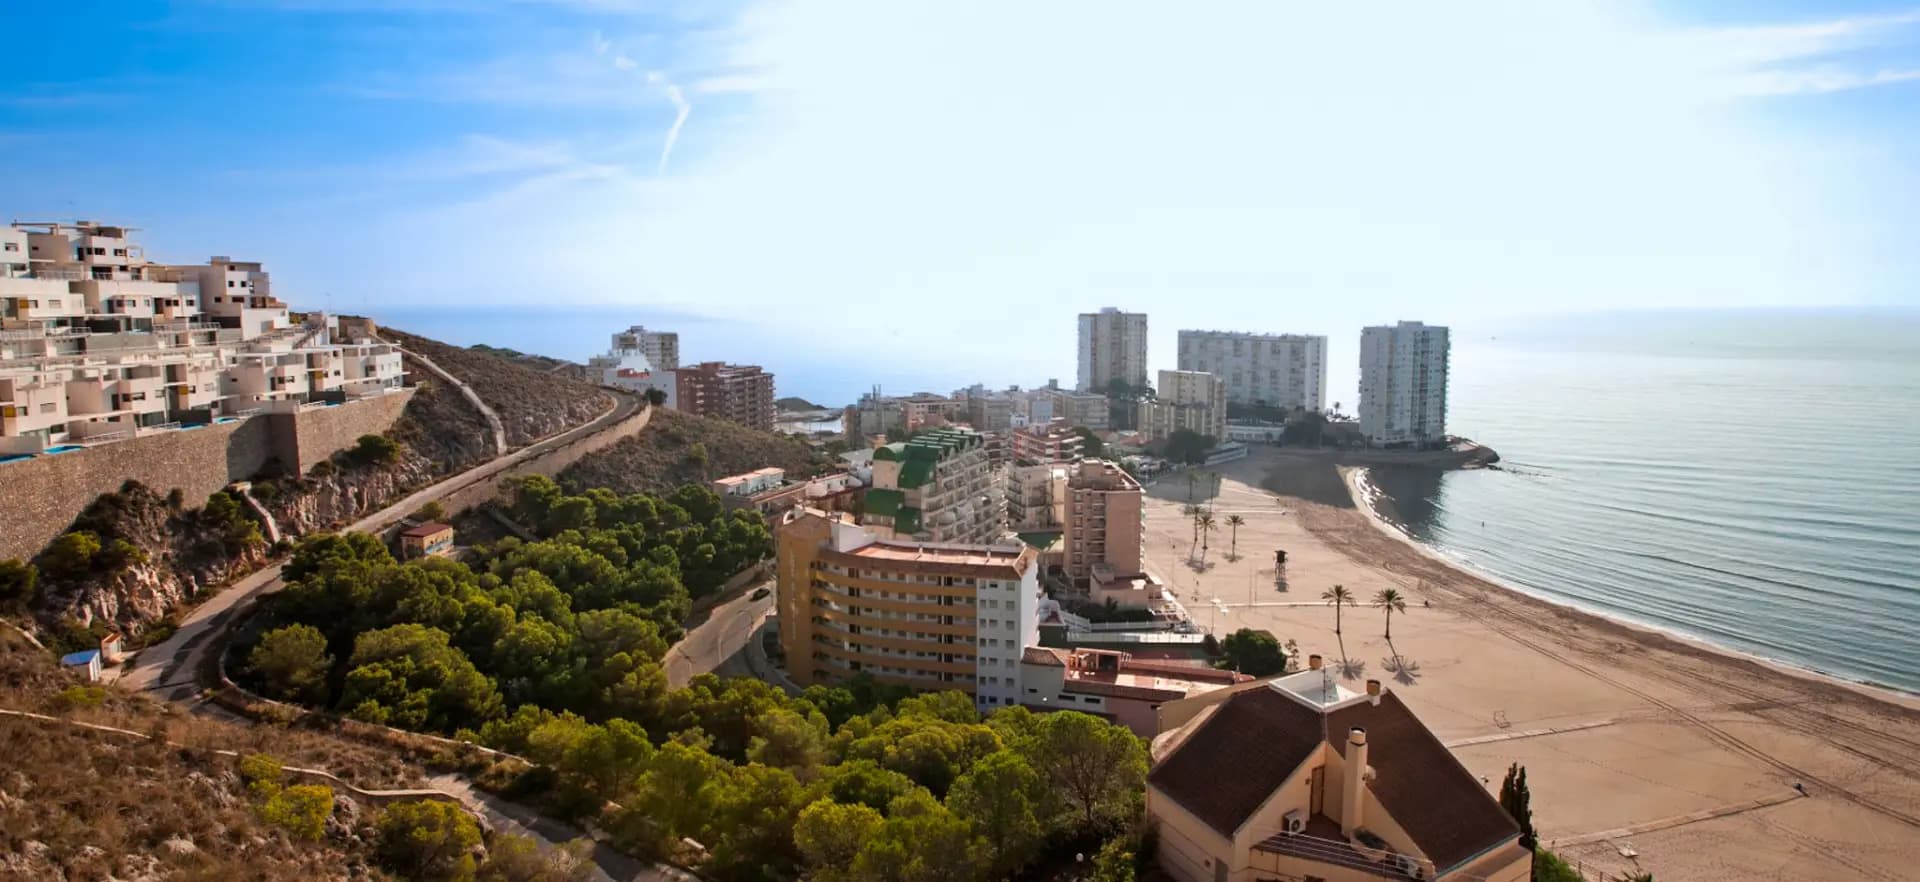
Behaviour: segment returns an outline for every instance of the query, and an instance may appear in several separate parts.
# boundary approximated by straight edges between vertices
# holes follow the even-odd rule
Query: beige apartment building
[[[886,537],[934,542],[987,543],[998,541],[1005,533],[1005,497],[998,476],[992,466],[983,434],[953,427],[928,431],[908,441],[891,443],[874,449],[872,485],[866,494],[864,523]]]
[[[272,296],[269,277],[260,264],[216,257],[201,267],[150,264],[128,228],[81,222],[73,224],[18,223],[0,232],[0,454],[31,455],[60,444],[117,440],[148,431],[172,430],[245,415],[276,401],[338,401],[382,393],[403,385],[402,356],[397,347],[375,341],[333,342],[335,319],[317,314],[294,326],[287,305]]]
[[[1071,465],[1066,488],[1064,541],[1065,573],[1077,587],[1087,587],[1096,602],[1145,578],[1142,555],[1144,539],[1143,492],[1140,483],[1116,464],[1105,460],[1083,459]]]
[[[1112,404],[1104,394],[1063,390],[1045,390],[1051,401],[1051,419],[1067,421],[1070,425],[1081,426],[1096,430],[1103,430],[1111,427],[1110,411]]]
[[[1175,431],[1184,429],[1222,441],[1226,438],[1227,404],[1226,386],[1223,380],[1214,374],[1193,371],[1163,370],[1159,372],[1159,385],[1154,399],[1142,402],[1139,407],[1141,429],[1151,440],[1163,440]]]
[[[617,332],[612,335],[609,356],[616,358],[636,354],[642,356],[654,370],[677,370],[680,365],[679,339],[676,332],[652,331],[641,325],[635,325],[624,331]]]
[[[1039,464],[1074,461],[1081,457],[1085,439],[1075,430],[1074,425],[1065,420],[1054,420],[1046,423],[1027,426],[1013,431],[1010,444],[1013,462],[1021,464]]]
[[[1041,596],[1036,552],[1027,547],[890,541],[851,522],[850,516],[803,508],[792,512],[776,530],[776,570],[780,637],[790,675],[799,686],[840,682],[864,672],[878,681],[924,690],[957,690],[969,693],[982,710],[1021,703],[1021,651],[1039,641],[1037,610]]]
[[[1072,467],[1069,463],[1049,462],[1045,463],[1010,466],[1007,479],[1007,515],[1009,529],[1021,533],[1062,531],[1066,522],[1067,484]]]

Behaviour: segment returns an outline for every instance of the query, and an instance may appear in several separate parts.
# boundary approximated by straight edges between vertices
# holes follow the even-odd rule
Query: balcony
[[[1342,836],[1339,824],[1317,813],[1309,818],[1304,832],[1297,834],[1277,833],[1254,845],[1253,863],[1256,870],[1288,871],[1301,868],[1291,865],[1296,861],[1341,868],[1384,878],[1402,880],[1413,878],[1433,879],[1434,867],[1429,861],[1398,854],[1389,849],[1363,849],[1350,843]],[[1263,855],[1271,855],[1294,861],[1262,859]],[[1408,865],[1418,867],[1419,875],[1409,872]]]

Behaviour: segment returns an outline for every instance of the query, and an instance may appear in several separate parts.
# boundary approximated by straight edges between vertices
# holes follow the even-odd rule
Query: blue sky
[[[744,341],[785,333],[867,359],[977,361],[979,378],[1000,384],[1071,375],[1073,314],[1109,304],[1149,311],[1164,366],[1180,326],[1331,334],[1340,360],[1360,325],[1411,317],[1476,329],[1501,316],[1633,308],[1760,306],[1914,306],[1920,295],[1920,4],[1785,2],[1410,2],[1369,7],[1330,3],[685,3],[614,0],[124,0],[1,7],[0,212],[22,219],[89,217],[143,226],[150,254],[185,261],[220,253],[264,260],[295,304],[353,309],[631,307],[638,316],[683,315],[742,325]],[[704,356],[754,360],[714,335]]]

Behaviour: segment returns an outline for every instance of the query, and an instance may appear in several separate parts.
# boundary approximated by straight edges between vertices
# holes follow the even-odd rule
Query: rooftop
[[[1345,756],[1348,731],[1364,728],[1369,743],[1368,764],[1376,772],[1366,785],[1390,817],[1436,867],[1436,875],[1444,875],[1491,850],[1510,844],[1520,831],[1483,786],[1390,690],[1375,701],[1337,687],[1315,686],[1324,673],[1311,671],[1233,694],[1172,735],[1170,750],[1151,772],[1148,784],[1221,834],[1231,837],[1295,770],[1327,748]]]
[[[429,522],[407,528],[400,533],[401,536],[411,538],[426,538],[454,529],[449,524],[438,522]]]

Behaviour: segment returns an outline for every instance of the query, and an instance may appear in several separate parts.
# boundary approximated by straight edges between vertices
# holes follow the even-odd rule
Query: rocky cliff
[[[118,492],[101,496],[64,534],[34,561],[40,575],[40,594],[35,610],[57,639],[80,641],[74,630],[96,635],[112,629],[137,631],[206,588],[258,568],[269,550],[256,524],[233,497],[222,494],[191,510],[178,495],[163,498],[144,485],[130,482]]]

